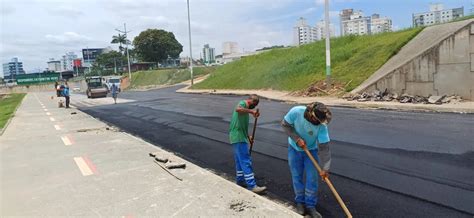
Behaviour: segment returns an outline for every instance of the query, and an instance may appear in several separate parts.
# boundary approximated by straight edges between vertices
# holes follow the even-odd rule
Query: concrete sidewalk
[[[221,217],[236,216],[269,217],[298,217],[298,215],[286,207],[244,189],[212,173],[142,140],[119,131],[75,109],[57,108],[57,99],[52,100],[49,93],[28,93],[5,132],[0,138],[1,160],[1,189],[0,216],[118,216],[137,217],[144,216],[177,217],[217,216]],[[184,181],[177,180],[154,163],[152,158],[148,157],[148,152],[157,152],[175,161],[186,162],[186,168],[172,171]]]
[[[405,104],[397,102],[380,102],[370,101],[366,102],[348,101],[344,99],[333,97],[306,97],[294,96],[287,92],[271,90],[222,90],[200,89],[190,89],[189,86],[177,90],[178,93],[199,94],[235,95],[243,95],[256,94],[265,98],[274,100],[300,104],[305,104],[318,101],[330,106],[336,106],[360,108],[377,109],[399,110],[414,111],[444,112],[459,113],[474,113],[474,102],[471,101],[438,105],[432,104],[415,104],[407,103]]]

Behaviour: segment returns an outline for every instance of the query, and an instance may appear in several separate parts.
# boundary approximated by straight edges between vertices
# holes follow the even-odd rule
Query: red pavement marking
[[[97,175],[99,174],[96,167],[92,162],[87,156],[82,156],[83,159],[93,173]]]
[[[75,144],[74,138],[73,138],[71,134],[68,134],[66,135],[69,140],[71,143],[71,144]]]

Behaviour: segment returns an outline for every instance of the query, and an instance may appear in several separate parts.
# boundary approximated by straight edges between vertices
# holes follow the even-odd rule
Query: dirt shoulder
[[[179,93],[206,94],[229,95],[241,95],[256,94],[264,98],[279,101],[281,101],[293,104],[305,104],[316,101],[321,102],[330,106],[351,107],[355,108],[378,109],[396,110],[430,112],[468,113],[474,113],[474,102],[468,101],[438,105],[434,104],[417,104],[393,102],[380,102],[370,101],[366,102],[348,101],[344,99],[333,97],[304,97],[294,96],[289,92],[270,90],[222,90],[200,89],[198,90],[190,89],[189,86],[176,91]]]

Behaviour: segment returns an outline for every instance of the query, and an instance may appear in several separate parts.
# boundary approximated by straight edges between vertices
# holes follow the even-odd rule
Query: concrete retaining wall
[[[386,68],[375,73],[377,77],[374,75],[353,91],[358,93],[376,90],[383,90],[387,89],[393,93],[425,96],[436,95],[458,95],[465,99],[474,100],[474,19],[466,21],[426,28],[422,33],[404,47],[406,51],[411,50],[412,54],[419,45],[415,41],[420,41],[430,36],[434,38],[441,36],[435,34],[442,31],[451,30],[450,34],[442,35],[439,41],[429,46],[422,48],[418,48],[420,52],[414,57],[407,58],[397,66],[388,62],[386,63],[396,67]],[[393,58],[402,60],[404,57],[396,57],[403,54],[399,54]]]
[[[50,83],[52,84],[45,84],[26,86],[20,86],[4,87],[0,87],[0,93],[4,94],[7,93],[19,93],[36,92],[40,92],[49,91],[54,92],[54,83]]]
[[[50,83],[48,84],[42,84],[26,86],[26,85],[19,86],[5,87],[0,87],[0,93],[2,94],[17,93],[40,92],[54,92],[54,83]],[[87,85],[83,79],[79,81],[72,82],[68,82],[69,85],[72,91],[76,88],[79,88],[82,92],[86,90],[87,89]]]

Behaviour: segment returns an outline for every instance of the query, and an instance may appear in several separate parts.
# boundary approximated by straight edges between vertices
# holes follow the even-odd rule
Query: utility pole
[[[117,67],[116,63],[116,59],[114,56],[114,73],[116,76],[117,72]]]
[[[90,53],[88,48],[87,46],[87,51],[88,65],[88,70],[89,76],[91,73],[91,66],[90,57]]]
[[[325,0],[325,24],[326,40],[325,38],[326,44],[326,85],[327,90],[331,89],[331,65],[330,46],[330,38],[329,19],[329,0]]]
[[[132,31],[127,31],[126,27],[126,23],[124,23],[124,31],[117,29],[115,30],[119,32],[119,33],[123,33],[125,37],[126,52],[127,56],[128,64],[128,69],[130,83],[132,80],[131,70],[130,63],[130,59],[128,50],[127,33],[128,33]]]
[[[188,26],[189,38],[190,56],[190,66],[191,82],[191,86],[193,86],[193,66],[192,49],[191,32],[190,18],[189,1],[190,0],[187,0],[187,4],[188,20]]]

